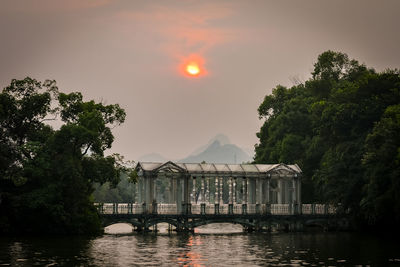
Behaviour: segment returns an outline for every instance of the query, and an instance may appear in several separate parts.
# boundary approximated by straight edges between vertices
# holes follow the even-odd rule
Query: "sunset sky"
[[[327,50],[341,51],[377,70],[400,67],[400,1],[380,1],[350,0],[330,1],[314,0],[294,1],[148,1],[74,0],[66,1],[44,0],[27,1],[17,0],[1,0],[0,5],[0,87],[5,87],[14,78],[21,79],[27,76],[40,80],[55,79],[62,92],[81,91],[87,100],[92,99],[109,104],[118,103],[127,111],[127,120],[122,126],[114,129],[116,140],[111,151],[120,153],[133,160],[145,154],[156,152],[168,158],[181,159],[219,133],[229,136],[232,142],[241,147],[252,148],[257,142],[256,134],[262,123],[258,118],[257,107],[278,83],[289,87],[296,81],[304,81],[308,79],[318,55]],[[188,75],[187,66],[194,63],[200,71],[194,75]]]

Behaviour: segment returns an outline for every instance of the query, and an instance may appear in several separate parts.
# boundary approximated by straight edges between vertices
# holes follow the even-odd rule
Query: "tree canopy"
[[[104,151],[110,148],[114,139],[111,128],[124,122],[126,113],[119,105],[106,105],[93,101],[84,101],[81,93],[77,92],[66,94],[59,91],[55,81],[40,82],[29,77],[22,80],[13,80],[0,94],[0,233],[59,233],[92,234],[100,231],[100,220],[92,202],[93,183],[110,183],[116,185],[122,172],[130,172],[120,155],[105,156]],[[57,130],[47,123],[52,120],[61,125]]]
[[[400,202],[396,193],[400,190],[399,160],[400,150],[399,130],[400,76],[398,70],[387,70],[379,73],[340,52],[326,51],[319,56],[310,79],[303,83],[289,88],[279,85],[272,90],[272,94],[266,96],[258,109],[259,117],[265,121],[257,135],[260,141],[256,146],[255,163],[283,162],[291,164],[298,163],[304,171],[303,181],[303,202],[314,202],[321,201],[336,204],[341,204],[344,208],[349,209],[361,225],[378,226],[400,223]]]

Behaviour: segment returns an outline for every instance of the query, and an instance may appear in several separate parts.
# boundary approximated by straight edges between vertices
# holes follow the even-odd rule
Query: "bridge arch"
[[[304,222],[304,226],[307,227],[318,227],[325,230],[328,229],[329,225],[329,221],[326,219],[310,219],[312,220],[307,220]]]
[[[135,220],[130,220],[119,219],[115,220],[107,220],[103,221],[103,226],[104,228],[115,224],[122,223],[131,225],[133,227],[138,227],[142,226],[142,223]]]
[[[182,226],[182,225],[178,220],[166,218],[154,218],[156,219],[151,219],[144,222],[144,226],[142,223],[141,225],[147,228],[148,228],[154,225],[161,223],[167,223],[176,227],[177,228],[183,227]]]
[[[252,228],[255,227],[255,223],[251,223],[249,220],[245,219],[235,218],[237,219],[227,219],[229,220],[222,218],[223,219],[214,218],[212,219],[204,219],[198,220],[191,222],[191,228],[194,228],[210,224],[219,223],[224,223],[239,224],[244,227],[248,227]]]

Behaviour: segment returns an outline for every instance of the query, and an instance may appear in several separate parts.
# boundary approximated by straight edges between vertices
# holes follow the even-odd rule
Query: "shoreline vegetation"
[[[298,164],[303,170],[302,198],[304,203],[327,203],[341,206],[350,211],[357,230],[374,231],[399,231],[396,226],[400,223],[400,158],[400,70],[386,70],[379,73],[342,53],[327,51],[319,55],[310,79],[290,87],[276,86],[270,95],[266,95],[258,110],[259,118],[265,121],[257,135],[259,142],[255,147],[254,163],[275,163]],[[137,179],[132,162],[125,161],[121,155],[104,156],[104,152],[111,147],[114,139],[111,129],[125,122],[126,113],[118,104],[110,105],[84,100],[82,93],[76,92],[67,94],[59,91],[55,81],[48,80],[40,82],[28,77],[23,80],[12,80],[10,85],[0,92],[0,235],[96,235],[102,233],[101,220],[93,203],[131,199],[132,183]],[[50,125],[62,125],[57,128]]]
[[[379,73],[342,53],[327,51],[319,55],[310,79],[289,88],[279,85],[264,100],[258,109],[259,117],[265,121],[257,135],[260,141],[255,148],[255,163],[284,162],[288,164],[297,164],[303,169],[302,198],[304,203],[327,203],[336,205],[340,203],[344,209],[349,210],[357,229],[369,231],[399,231],[398,226],[400,222],[400,142],[400,79],[399,70],[386,70]]]
[[[22,80],[12,80],[10,85],[0,93],[0,178],[0,233],[12,235],[17,234],[73,234],[94,235],[102,232],[101,220],[93,203],[93,183],[103,183],[108,182],[114,185],[118,184],[122,172],[127,173],[134,180],[134,174],[120,155],[105,156],[104,151],[110,148],[114,139],[110,129],[124,122],[126,115],[124,110],[118,105],[106,105],[93,101],[84,101],[80,91],[67,94],[59,91],[55,81],[47,80],[43,83],[29,77]],[[57,129],[49,125],[49,120],[62,125]]]

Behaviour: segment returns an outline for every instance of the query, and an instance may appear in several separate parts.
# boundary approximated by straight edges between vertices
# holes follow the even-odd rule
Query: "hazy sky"
[[[67,1],[51,0],[0,0],[0,87],[5,87],[13,77],[20,79],[29,76],[40,80],[55,79],[58,83],[60,90],[65,92],[82,91],[86,100],[93,99],[110,104],[118,103],[127,111],[127,120],[122,126],[114,129],[116,140],[112,149],[133,160],[147,153],[156,152],[173,159],[183,158],[218,133],[226,134],[232,142],[242,147],[252,148],[258,140],[255,135],[262,123],[258,118],[257,108],[265,96],[278,84],[291,86],[294,79],[307,80],[319,53],[328,50],[340,51],[378,70],[400,67],[400,1],[350,1],[299,0],[287,1],[152,1],[71,0]],[[192,54],[203,60],[204,75],[189,78],[181,73],[180,66]]]

